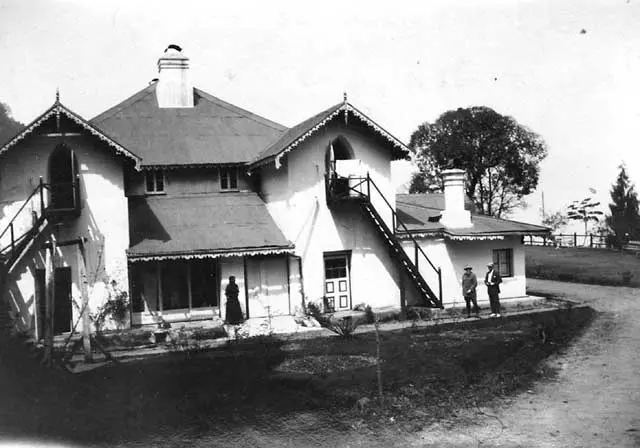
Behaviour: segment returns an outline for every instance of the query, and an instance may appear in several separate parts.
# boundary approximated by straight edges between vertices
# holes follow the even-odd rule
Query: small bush
[[[375,321],[375,315],[371,307],[372,306],[367,305],[364,310],[365,314],[365,319],[367,324],[373,324]]]
[[[323,313],[321,309],[317,304],[313,302],[310,302],[306,304],[305,314],[307,315],[307,316],[315,318],[319,322],[322,317]]]
[[[359,325],[359,322],[351,316],[345,316],[345,317],[338,319],[333,318],[329,319],[324,319],[324,323],[321,321],[321,325],[326,328],[333,332],[342,338],[351,338],[356,329]]]

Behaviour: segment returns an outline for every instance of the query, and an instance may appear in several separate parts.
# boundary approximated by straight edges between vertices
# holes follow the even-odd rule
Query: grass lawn
[[[526,246],[526,277],[554,280],[617,286],[622,285],[627,286],[640,287],[640,258],[632,254],[612,250],[581,248],[561,248],[557,249],[550,247]]]
[[[594,314],[590,308],[575,308],[543,316],[500,320],[496,325],[461,324],[458,328],[420,327],[381,332],[385,407],[378,409],[375,399],[377,387],[375,333],[364,333],[345,340],[334,337],[294,340],[268,338],[242,342],[214,350],[176,354],[155,359],[119,364],[76,375],[41,367],[13,342],[0,342],[0,441],[27,437],[41,441],[58,441],[66,444],[170,446],[177,440],[188,446],[237,446],[237,437],[254,437],[248,446],[269,446],[275,434],[281,440],[308,440],[346,431],[370,435],[394,422],[399,431],[413,432],[438,419],[453,418],[459,409],[484,405],[495,399],[530,387],[534,381],[555,375],[541,363],[551,354],[560,350],[588,325]],[[541,320],[549,327],[550,341],[543,345],[536,332]],[[363,412],[354,405],[363,396],[373,399]],[[271,438],[269,443],[262,439],[267,433]]]

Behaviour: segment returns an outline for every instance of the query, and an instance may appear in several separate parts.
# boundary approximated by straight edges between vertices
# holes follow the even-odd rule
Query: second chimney
[[[194,106],[193,89],[188,79],[189,59],[182,52],[181,47],[172,44],[168,46],[163,55],[159,58],[158,63],[159,78],[156,88],[156,94],[159,108],[190,108]]]
[[[441,223],[450,228],[464,228],[472,226],[471,219],[471,215],[469,211],[465,209],[464,174],[464,170],[456,169],[449,169],[442,172],[444,188],[444,196],[445,208],[442,214]]]

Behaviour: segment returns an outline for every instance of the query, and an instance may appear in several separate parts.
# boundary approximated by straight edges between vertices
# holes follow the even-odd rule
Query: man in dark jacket
[[[476,286],[477,288],[477,279],[476,275],[472,272],[472,268],[469,264],[464,267],[464,273],[462,277],[462,290],[466,305],[467,317],[471,317],[471,303],[473,303],[473,310],[477,317],[480,310],[477,303]]]
[[[494,263],[489,263],[487,266],[488,270],[485,276],[485,285],[487,286],[487,290],[490,302],[491,312],[490,317],[500,317],[500,306],[499,297],[500,289],[499,285],[502,281],[501,277],[494,267]]]

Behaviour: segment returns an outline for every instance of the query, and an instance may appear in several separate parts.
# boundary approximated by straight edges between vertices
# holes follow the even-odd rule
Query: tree
[[[10,139],[16,135],[24,126],[23,124],[13,119],[10,108],[7,104],[0,102],[0,145],[4,144]]]
[[[422,182],[412,181],[412,185],[417,187],[437,184],[442,188],[441,171],[445,169],[456,168],[465,170],[466,182],[466,194],[475,204],[478,211],[487,215],[499,217],[508,214],[517,207],[522,205],[522,198],[536,189],[539,178],[539,163],[547,154],[546,146],[541,137],[517,122],[513,117],[504,116],[487,107],[480,106],[449,111],[442,114],[433,124],[424,123],[412,134],[409,146],[420,171],[414,177],[424,176]],[[420,188],[415,188],[412,192],[420,192]]]
[[[610,191],[612,201],[609,205],[610,214],[606,216],[605,221],[612,234],[611,243],[614,247],[620,248],[626,244],[630,240],[635,240],[640,239],[640,219],[638,198],[633,185],[630,181],[626,171],[626,167],[622,164],[617,178]]]
[[[542,224],[552,229],[552,231],[556,232],[562,227],[567,224],[568,220],[567,216],[560,211],[558,211],[544,216],[542,220]]]
[[[587,234],[588,224],[591,221],[598,222],[603,213],[596,209],[600,204],[600,202],[596,202],[591,198],[586,198],[580,201],[574,201],[568,206],[567,217],[568,219],[582,221],[584,224],[585,239]]]

